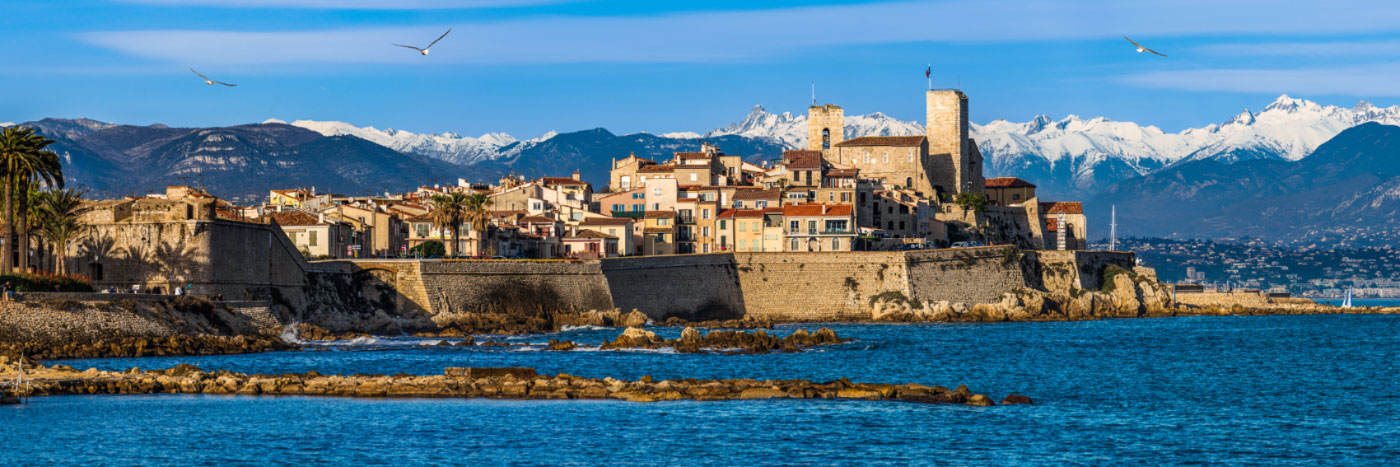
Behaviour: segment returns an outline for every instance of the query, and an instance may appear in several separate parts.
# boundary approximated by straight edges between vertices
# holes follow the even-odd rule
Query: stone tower
[[[983,187],[975,187],[965,186],[981,178],[971,176],[968,172],[971,168],[980,171],[980,165],[971,162],[972,154],[969,146],[968,97],[959,90],[928,90],[926,96],[926,111],[927,115],[926,128],[929,147],[931,180],[935,186],[950,195],[966,191],[982,191]]]
[[[823,150],[830,149],[838,143],[844,141],[844,112],[841,107],[830,104],[822,106],[813,106],[809,108],[808,122],[809,128],[809,150]]]

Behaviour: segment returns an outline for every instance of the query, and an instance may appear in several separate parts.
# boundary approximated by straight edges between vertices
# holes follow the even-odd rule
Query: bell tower
[[[827,104],[822,106],[813,105],[809,109],[808,121],[809,129],[809,139],[808,150],[827,150],[844,140],[844,112],[842,108],[835,105]]]
[[[970,185],[982,177],[974,177],[967,172],[974,168],[980,172],[980,166],[972,161],[972,152],[969,146],[968,99],[966,95],[957,90],[928,90],[926,96],[926,128],[929,147],[930,164],[929,171],[934,185],[951,195],[965,191],[982,191],[983,187]]]

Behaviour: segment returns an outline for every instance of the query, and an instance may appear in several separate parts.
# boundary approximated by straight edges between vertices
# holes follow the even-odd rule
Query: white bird
[[[451,27],[445,33],[429,44],[425,47],[421,48],[413,46],[398,44],[393,44],[393,45],[410,49],[417,50],[421,53],[420,54],[425,56],[429,54],[429,49],[438,42],[451,32]]]
[[[224,85],[230,87],[235,87],[238,85],[229,83],[213,80],[202,74],[196,71],[192,68],[190,68],[190,71],[202,78],[207,85],[219,84]]]
[[[1135,46],[1138,53],[1149,52],[1166,58],[1166,55],[1145,47],[1141,45],[1129,38],[1124,33],[1123,37]]]

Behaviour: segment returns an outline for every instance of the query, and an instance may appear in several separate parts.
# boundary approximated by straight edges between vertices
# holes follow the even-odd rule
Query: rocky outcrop
[[[143,371],[135,368],[121,372],[107,372],[94,369],[79,371],[67,366],[37,367],[28,372],[32,385],[24,395],[35,396],[95,394],[207,394],[274,395],[397,398],[484,398],[538,400],[549,399],[611,399],[635,402],[653,402],[675,400],[717,401],[780,398],[803,399],[853,399],[975,405],[994,405],[988,396],[970,393],[964,385],[955,390],[919,384],[855,383],[845,379],[821,383],[804,380],[700,379],[656,380],[648,376],[635,381],[578,377],[565,374],[542,375],[529,368],[446,368],[443,375],[324,375],[314,372],[275,375],[247,374],[224,371],[207,372],[193,365],[180,365],[171,369]],[[0,378],[13,377],[15,366],[0,364]]]
[[[604,311],[592,310],[580,313],[555,313],[554,322],[555,330],[559,330],[564,326],[589,326],[612,327],[642,327],[646,325],[648,320],[647,316],[639,311],[635,310],[625,313],[618,309]]]
[[[43,359],[199,355],[246,353],[298,348],[274,335],[266,334],[253,318],[234,311],[223,304],[195,297],[153,298],[140,300],[82,301],[75,300],[0,302],[0,354],[30,356]]]
[[[207,355],[238,354],[300,349],[300,345],[290,344],[279,338],[266,336],[230,336],[196,335],[192,336],[147,337],[75,342],[59,345],[39,343],[0,344],[0,355],[15,356],[22,355],[39,359],[92,358]]]
[[[691,321],[678,317],[671,317],[658,324],[661,326],[676,327],[690,327],[710,329],[773,329],[773,321],[765,319],[753,319],[747,318],[739,319],[696,321]]]
[[[1351,313],[1400,313],[1400,308],[1362,308],[1344,309],[1316,304],[1310,301],[1297,299],[1272,301],[1262,306],[1220,305],[1194,306],[1174,302],[1169,288],[1147,276],[1123,271],[1116,274],[1106,274],[1104,287],[1097,291],[1072,290],[1069,294],[1050,293],[1032,289],[1021,288],[1005,294],[997,302],[972,305],[942,301],[910,302],[899,297],[888,300],[877,300],[872,305],[872,319],[878,321],[905,322],[991,322],[1014,321],[1065,321],[1119,318],[1219,315],[1261,315]]]
[[[839,344],[851,340],[838,337],[834,331],[824,327],[814,332],[799,329],[792,334],[780,338],[763,330],[748,332],[716,330],[703,334],[694,327],[686,327],[678,339],[666,340],[649,331],[638,328],[629,328],[613,341],[605,342],[600,348],[604,350],[617,349],[648,349],[671,348],[682,353],[696,353],[706,351],[719,351],[749,353],[786,352],[796,352],[805,347]]]

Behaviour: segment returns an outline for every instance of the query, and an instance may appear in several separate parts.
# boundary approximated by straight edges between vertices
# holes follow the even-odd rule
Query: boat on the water
[[[1353,294],[1353,287],[1349,286],[1348,290],[1347,290],[1341,305],[1342,308],[1353,308],[1352,302]]]

